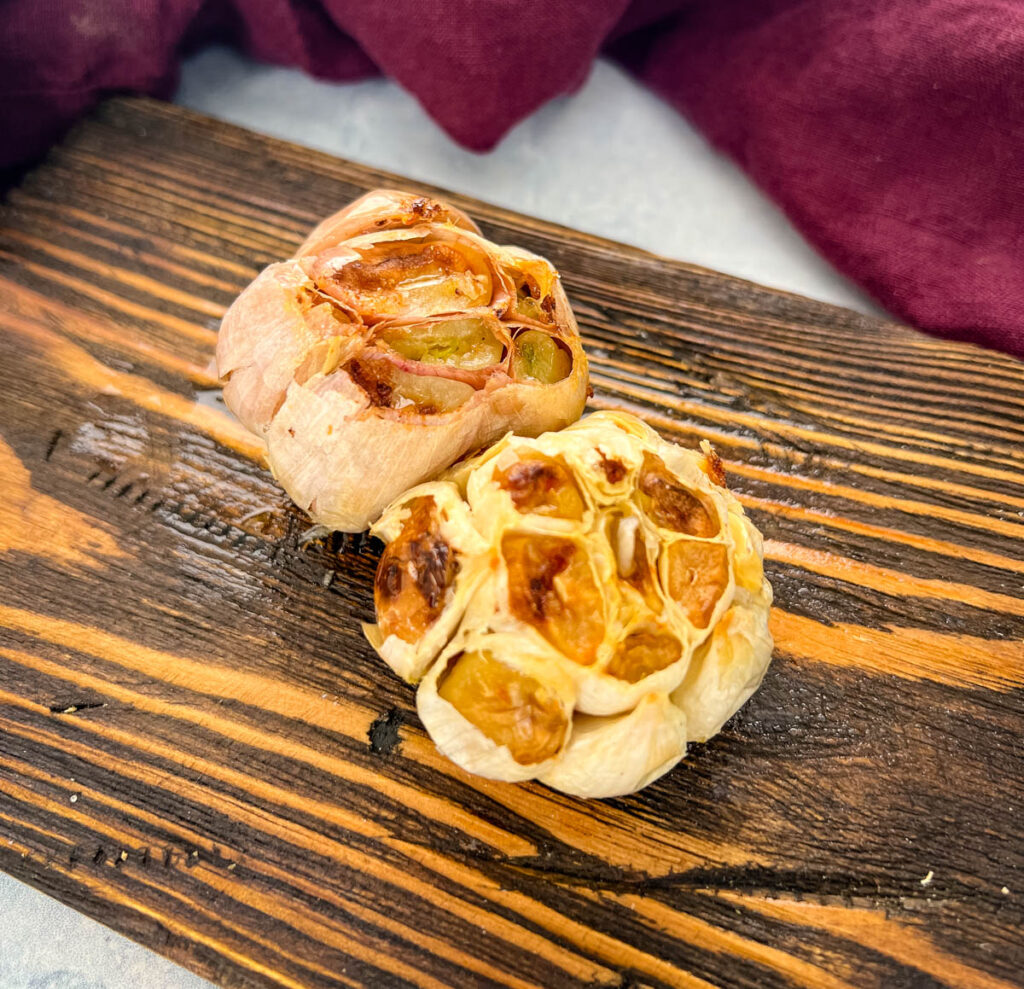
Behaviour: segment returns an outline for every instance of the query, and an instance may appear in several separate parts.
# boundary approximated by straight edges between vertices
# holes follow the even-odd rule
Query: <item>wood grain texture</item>
[[[209,368],[220,314],[260,267],[289,253],[315,221],[369,188],[402,180],[147,101],[109,102],[6,196],[0,235],[0,867],[226,986],[1024,986],[1024,368],[1012,359],[755,286],[453,196],[494,239],[538,250],[560,266],[592,358],[595,407],[631,409],[683,444],[709,437],[727,462],[732,486],[766,536],[778,650],[762,689],[722,732],[654,786],[628,799],[584,803],[535,785],[508,786],[467,776],[438,756],[415,718],[412,693],[373,656],[358,628],[370,615],[375,547],[359,536],[302,544],[307,524],[263,468],[258,445],[221,410]]]

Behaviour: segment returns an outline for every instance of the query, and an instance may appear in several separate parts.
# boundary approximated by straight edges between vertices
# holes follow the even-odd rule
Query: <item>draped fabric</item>
[[[898,316],[936,334],[972,340],[1024,356],[1024,4],[1017,0],[636,0],[152,0],[7,0],[0,9],[0,166],[32,160],[100,97],[120,90],[172,96],[180,57],[206,43],[226,41],[267,62],[296,66],[322,78],[345,81],[383,72],[407,89],[457,142],[481,152],[492,148],[514,124],[554,97],[577,90],[601,51],[618,60],[689,119],[715,147],[735,159],[829,260]]]

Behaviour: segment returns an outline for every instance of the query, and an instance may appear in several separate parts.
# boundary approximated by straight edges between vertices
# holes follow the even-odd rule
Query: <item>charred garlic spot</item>
[[[571,471],[561,459],[547,457],[538,453],[517,461],[504,470],[495,471],[494,478],[499,486],[508,492],[515,507],[521,514],[531,514],[576,520],[582,520],[585,508],[582,496]]]
[[[539,330],[520,330],[513,338],[513,349],[511,367],[513,377],[518,380],[530,380],[545,384],[556,383],[568,377],[572,369],[572,355],[564,345],[549,334]]]
[[[366,393],[373,405],[380,407],[390,407],[394,388],[391,383],[393,368],[384,361],[368,359],[354,359],[344,369],[355,383]]]
[[[619,484],[625,477],[627,473],[627,468],[622,462],[616,459],[607,457],[603,450],[597,449],[600,460],[598,465],[604,474],[610,484]]]
[[[381,318],[409,313],[425,316],[490,304],[492,281],[484,258],[475,251],[457,242],[411,241],[388,241],[367,247],[351,248],[347,257],[335,258],[326,255],[319,259],[315,271],[318,287],[367,318]]]
[[[707,440],[703,440],[700,445],[704,456],[701,468],[713,483],[722,488],[728,488],[726,471],[722,459]]]
[[[679,660],[682,654],[682,644],[675,636],[652,625],[634,629],[622,642],[605,670],[606,674],[629,683],[636,683],[654,673],[666,668]]]
[[[375,606],[381,633],[384,638],[394,635],[406,642],[415,643],[439,617],[446,603],[449,589],[453,584],[459,569],[457,555],[438,533],[439,522],[436,504],[432,497],[417,498],[409,504],[409,515],[399,536],[385,548],[377,569],[374,592]]]
[[[418,375],[402,370],[379,356],[366,354],[346,364],[345,369],[355,384],[365,392],[373,406],[424,415],[433,415],[451,412],[462,406],[474,393],[473,387],[465,383],[434,375]]]
[[[592,572],[587,554],[574,541],[554,536],[511,534],[502,539],[502,552],[508,573],[509,605],[514,615],[538,630],[548,642],[575,662],[585,666],[592,664],[605,633],[603,596]]]
[[[539,764],[555,756],[562,748],[568,727],[568,720],[558,695],[535,678],[512,669],[486,652],[463,652],[453,658],[439,681],[438,694],[494,743],[507,747],[514,760],[523,765]]]
[[[683,610],[692,624],[698,628],[707,628],[718,601],[726,589],[729,581],[729,566],[728,551],[724,545],[686,540],[680,540],[670,545],[667,550],[667,579],[669,595]]]
[[[440,204],[425,197],[418,197],[411,202],[409,207],[412,214],[416,217],[417,221],[430,221],[439,218],[445,211],[444,207]]]
[[[687,489],[668,469],[662,460],[656,455],[645,451],[638,483],[638,499],[641,506],[655,524],[663,528],[693,536],[708,538],[716,536],[719,531],[719,523],[713,508],[708,505],[700,495]]]

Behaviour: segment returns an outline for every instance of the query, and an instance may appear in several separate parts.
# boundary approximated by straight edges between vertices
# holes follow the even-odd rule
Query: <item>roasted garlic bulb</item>
[[[341,531],[362,531],[401,492],[434,476],[466,453],[494,441],[508,431],[530,436],[574,422],[582,414],[589,382],[576,324],[555,269],[542,257],[486,241],[470,218],[446,204],[421,196],[383,190],[369,193],[318,226],[291,259],[268,266],[238,298],[223,318],[216,351],[226,404],[248,428],[265,439],[270,467],[286,491],[316,522]]]
[[[528,439],[508,434],[490,449],[396,499],[372,531],[386,543],[374,582],[377,624],[364,629],[370,642],[396,673],[418,686],[417,705],[423,723],[442,752],[471,773],[508,781],[536,779],[576,796],[607,797],[633,792],[660,777],[685,755],[687,743],[712,737],[759,685],[773,651],[767,620],[773,592],[763,573],[761,536],[725,486],[721,463],[707,444],[700,453],[674,446],[630,414],[597,412],[563,430]]]

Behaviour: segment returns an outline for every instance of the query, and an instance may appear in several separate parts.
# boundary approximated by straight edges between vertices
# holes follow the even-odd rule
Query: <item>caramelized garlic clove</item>
[[[628,795],[650,784],[674,767],[686,754],[687,728],[685,714],[663,693],[652,693],[643,697],[632,711],[612,717],[597,717],[578,715],[574,718],[571,739],[562,757],[540,777],[540,781],[556,789],[574,796],[589,798],[607,798]]]
[[[570,375],[573,365],[573,359],[567,348],[547,332],[532,329],[519,332],[513,337],[512,346],[511,373],[516,381],[531,381],[543,384],[554,384],[563,380]]]
[[[711,500],[698,491],[687,487],[670,471],[664,461],[654,453],[645,452],[637,486],[637,499],[640,506],[656,525],[667,530],[701,538],[712,538],[718,535],[721,527],[717,510]]]
[[[372,646],[401,678],[417,683],[432,660],[451,637],[480,578],[480,568],[485,548],[454,486],[437,482],[417,487],[389,509],[372,530],[372,534],[387,541],[375,574],[374,599],[377,624],[363,626]]]
[[[501,540],[501,553],[507,576],[508,607],[513,616],[536,630],[553,646],[572,661],[582,666],[589,666],[596,660],[598,649],[605,637],[605,606],[602,592],[586,548],[577,541],[556,535],[509,533]]]
[[[615,646],[610,658],[593,670],[585,668],[577,679],[577,710],[583,714],[604,716],[619,714],[631,710],[650,693],[669,693],[681,683],[688,667],[691,651],[689,638],[681,638],[669,627],[653,620],[642,620],[623,632],[623,637]]]
[[[408,515],[400,535],[386,546],[378,566],[374,590],[374,602],[381,634],[385,639],[393,635],[407,643],[416,643],[437,619],[449,601],[459,566],[458,554],[439,533],[438,506],[432,496],[424,495],[407,503]]]
[[[629,684],[635,684],[665,670],[679,661],[683,654],[683,647],[678,637],[667,631],[651,624],[632,629],[618,645],[612,658],[602,672],[606,675]]]
[[[547,456],[539,452],[524,452],[505,468],[496,469],[491,479],[503,491],[507,492],[516,511],[523,515],[537,515],[581,522],[586,510],[586,504],[571,471],[562,459]]]
[[[466,641],[452,642],[422,681],[417,694],[417,710],[425,727],[441,753],[470,772],[493,779],[516,781],[531,779],[550,768],[562,754],[572,734],[572,713],[575,696],[571,681],[544,655],[514,636],[498,634],[471,634]]]
[[[728,593],[732,585],[727,546],[721,543],[682,539],[673,542],[664,550],[662,568],[664,575],[664,585],[669,597],[697,630],[708,628],[721,603],[728,600]]]

